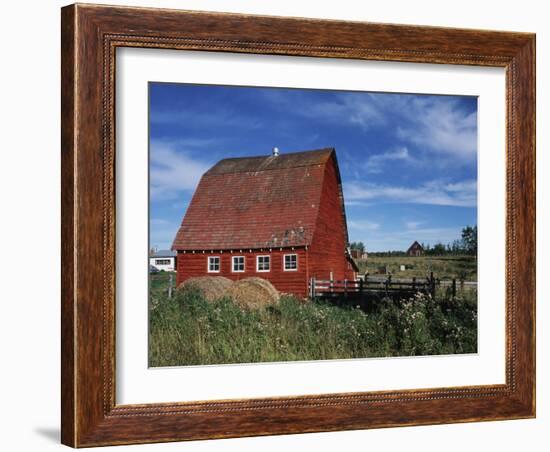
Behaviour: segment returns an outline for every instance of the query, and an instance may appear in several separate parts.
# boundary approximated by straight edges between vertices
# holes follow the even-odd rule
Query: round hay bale
[[[220,276],[203,276],[201,277],[197,277],[189,278],[178,286],[178,290],[184,290],[188,289],[200,291],[204,298],[209,302],[217,300],[223,297],[226,291],[230,288],[233,283],[230,279]]]
[[[271,283],[264,279],[256,277],[250,277],[235,282],[229,287],[225,293],[227,297],[231,298],[236,305],[244,309],[261,309],[269,306],[278,304],[280,297],[279,293]]]

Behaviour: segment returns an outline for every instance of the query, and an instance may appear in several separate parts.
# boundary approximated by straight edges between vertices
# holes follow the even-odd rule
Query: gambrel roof
[[[340,208],[344,217],[344,236],[347,244],[347,231],[341,182],[334,148],[324,149],[266,156],[224,159],[218,162],[202,176],[172,246],[173,250],[204,250],[249,249],[302,246],[310,245],[314,235],[327,163],[335,165],[338,182]]]

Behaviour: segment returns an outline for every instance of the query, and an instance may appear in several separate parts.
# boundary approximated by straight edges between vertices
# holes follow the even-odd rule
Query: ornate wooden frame
[[[385,427],[535,417],[535,34],[286,18],[76,4],[62,8],[62,288],[62,443],[75,447]],[[506,383],[501,385],[234,400],[120,406],[115,404],[114,321],[115,317],[114,90],[115,49],[122,46],[378,60],[505,67],[506,73],[507,137],[506,270]]]

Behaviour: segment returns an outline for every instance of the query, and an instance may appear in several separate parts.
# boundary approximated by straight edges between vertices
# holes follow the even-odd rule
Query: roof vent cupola
[[[272,152],[272,156],[275,157],[279,156],[279,148],[277,147],[273,147]]]

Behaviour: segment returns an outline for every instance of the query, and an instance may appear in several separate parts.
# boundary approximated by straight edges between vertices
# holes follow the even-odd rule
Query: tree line
[[[439,242],[432,245],[428,243],[421,243],[424,250],[424,254],[430,256],[461,255],[477,255],[477,225],[473,226],[467,226],[462,229],[461,234],[461,238],[446,244]],[[387,257],[402,256],[406,255],[406,251],[387,251],[383,252],[370,252],[369,254],[373,256]],[[353,242],[349,245],[351,249],[359,250],[361,254],[364,253],[366,247],[363,242],[359,241],[360,242]]]

